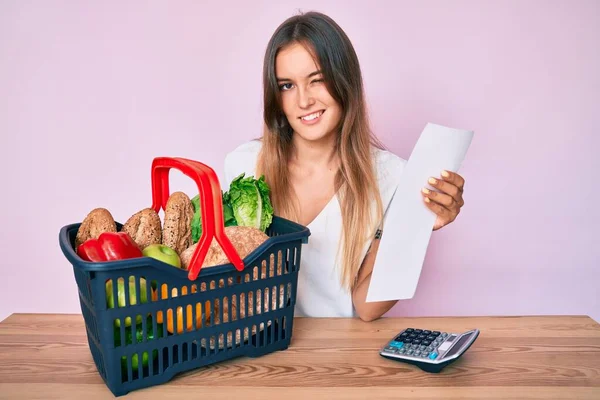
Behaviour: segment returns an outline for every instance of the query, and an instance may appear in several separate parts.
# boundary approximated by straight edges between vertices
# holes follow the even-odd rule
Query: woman
[[[309,243],[303,247],[297,294],[296,315],[318,317],[359,317],[366,321],[375,320],[392,308],[396,301],[365,302],[379,242],[384,213],[406,161],[384,149],[371,132],[367,116],[360,67],[353,47],[343,30],[328,16],[314,11],[290,18],[278,27],[267,46],[263,69],[265,127],[262,139],[244,143],[226,156],[225,175],[228,182],[241,173],[257,176],[264,175],[271,189],[271,197],[276,215],[296,221],[312,230]],[[464,203],[462,197],[464,181],[458,174],[443,171],[438,179],[432,177],[428,182],[440,192],[429,191],[424,187],[422,193],[425,205],[438,215],[433,230],[439,229],[455,219]]]

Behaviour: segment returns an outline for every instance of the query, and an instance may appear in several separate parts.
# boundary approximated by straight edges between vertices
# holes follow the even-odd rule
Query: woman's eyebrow
[[[309,74],[306,78],[310,78],[316,75],[318,75],[322,73],[320,69]],[[289,81],[291,81],[291,79],[287,78],[282,78],[284,77],[278,78],[280,77],[276,78],[278,82]]]

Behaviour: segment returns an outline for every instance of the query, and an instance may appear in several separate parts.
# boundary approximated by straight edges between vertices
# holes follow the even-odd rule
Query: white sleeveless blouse
[[[308,226],[311,233],[307,244],[303,244],[298,283],[295,316],[320,317],[355,317],[356,315],[352,300],[351,293],[341,286],[338,265],[336,258],[339,241],[341,237],[342,227],[341,209],[337,197],[334,197]],[[398,179],[407,161],[388,151],[373,148],[380,191],[382,196],[384,212],[387,208],[398,183]],[[260,141],[255,140],[242,144],[227,155],[225,161],[225,178],[226,182],[222,184],[223,190],[228,190],[228,185],[234,178],[242,173],[256,177],[256,167],[257,157],[262,145]],[[370,241],[363,250],[363,259],[369,247]]]

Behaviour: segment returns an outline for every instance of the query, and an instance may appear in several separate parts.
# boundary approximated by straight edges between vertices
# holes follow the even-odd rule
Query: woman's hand
[[[437,216],[433,229],[435,231],[454,221],[458,215],[461,208],[464,204],[463,196],[464,180],[459,174],[448,171],[442,171],[441,175],[441,179],[429,178],[428,183],[441,192],[433,191],[426,188],[422,188],[422,193],[425,203]]]

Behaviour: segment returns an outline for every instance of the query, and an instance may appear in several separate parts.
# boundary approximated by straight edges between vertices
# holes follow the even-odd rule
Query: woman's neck
[[[294,134],[292,140],[293,144],[291,158],[291,162],[296,165],[317,168],[327,167],[329,169],[337,169],[339,160],[339,155],[336,149],[335,135],[328,135],[318,141],[310,141],[302,139],[299,135]]]

